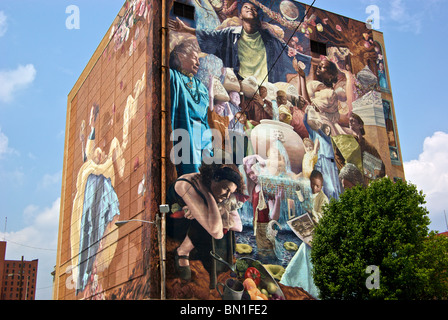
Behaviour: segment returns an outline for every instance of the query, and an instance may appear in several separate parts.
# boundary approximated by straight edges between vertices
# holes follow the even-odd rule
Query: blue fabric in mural
[[[105,230],[108,224],[112,221],[114,217],[120,214],[118,198],[109,178],[106,178],[102,175],[97,175],[91,174],[87,179],[84,196],[83,209],[81,220],[80,241],[78,285],[77,286],[77,294],[85,289],[93,270],[93,266],[100,242],[104,235]]]
[[[385,71],[383,70],[379,70],[378,73],[379,83],[381,88],[383,88],[388,89],[388,83],[386,77]]]
[[[234,68],[235,74],[238,74],[240,63],[238,57],[238,41],[241,37],[242,27],[228,27],[220,30],[213,30],[197,29],[196,34],[199,45],[203,52],[217,56],[223,61],[224,67]],[[260,29],[259,31],[263,40],[266,50],[268,64],[269,76],[268,81],[272,83],[281,82],[286,82],[286,74],[294,74],[298,73],[293,68],[292,62],[293,58],[288,56],[288,48],[284,48],[287,44],[276,37],[267,29]],[[303,62],[306,67],[304,71],[308,76],[311,66],[311,57],[300,53],[295,56],[298,61]]]
[[[312,275],[313,266],[311,262],[311,247],[304,243],[302,243],[296,253],[293,257],[285,270],[285,271],[280,282],[283,285],[293,287],[301,287],[315,298],[317,299],[319,295],[319,291],[314,283]]]
[[[189,145],[189,150],[182,150],[182,152],[190,151],[187,158],[183,153],[181,157],[186,159],[179,164],[176,163],[176,169],[179,176],[190,173],[199,172],[200,165],[201,167],[203,150],[207,150],[206,155],[212,155],[212,138],[208,120],[207,112],[209,104],[209,97],[208,90],[201,81],[194,77],[190,78],[176,70],[170,69],[171,110],[172,130],[183,129],[188,132],[189,141],[187,143],[179,141],[174,141],[175,148],[180,142],[182,146]],[[180,156],[175,153],[176,159]]]
[[[342,192],[342,188],[339,179],[339,172],[336,163],[334,159],[334,151],[331,139],[331,137],[327,135],[321,130],[315,131],[307,124],[308,117],[305,113],[304,122],[305,126],[309,133],[309,137],[312,141],[319,140],[320,144],[318,155],[318,160],[315,165],[314,169],[322,173],[324,179],[323,186],[323,190],[326,196],[330,199],[332,198],[339,199],[339,196]]]

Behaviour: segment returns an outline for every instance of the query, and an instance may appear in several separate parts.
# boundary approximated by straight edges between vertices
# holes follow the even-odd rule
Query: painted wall
[[[194,19],[183,16],[189,7],[170,12],[170,73],[171,125],[174,151],[171,155],[177,177],[197,172],[205,156],[226,157],[238,165],[247,185],[244,194],[240,196],[237,211],[244,228],[231,234],[236,243],[227,247],[237,258],[254,258],[274,272],[279,286],[287,299],[307,299],[319,295],[311,280],[309,255],[312,225],[318,223],[322,213],[322,206],[332,198],[338,198],[345,189],[357,184],[365,185],[379,177],[404,178],[382,35],[367,28],[364,23],[290,1],[251,0],[246,2],[188,0],[181,3],[194,7]],[[169,298],[221,299],[215,287],[229,277],[229,269],[217,263],[217,268],[204,270],[203,264],[190,257],[191,279],[184,281],[172,266],[167,277]],[[168,238],[167,250],[173,254],[183,240]],[[172,214],[182,216],[182,207],[172,205]],[[250,253],[243,253],[248,244]]]
[[[146,166],[145,152],[146,142],[146,104],[152,100],[148,96],[147,74],[152,71],[147,65],[148,53],[147,44],[151,21],[151,3],[147,1],[126,1],[123,8],[86,69],[69,96],[63,187],[63,198],[58,256],[56,299],[131,299],[147,296],[148,292],[140,283],[146,283],[143,258],[144,229],[140,223],[131,223],[119,229],[114,222],[131,219],[144,219]]]
[[[154,220],[162,200],[161,184],[161,151],[162,135],[167,139],[168,159],[165,182],[170,187],[181,175],[198,172],[205,150],[216,159],[222,156],[238,165],[246,186],[233,203],[243,229],[226,232],[226,245],[218,250],[221,256],[229,261],[236,258],[255,259],[274,274],[276,286],[285,299],[309,299],[316,295],[315,288],[304,283],[308,281],[310,230],[320,217],[322,205],[332,197],[337,198],[351,182],[364,184],[378,176],[403,178],[399,142],[382,35],[367,29],[363,23],[318,10],[290,1],[251,1],[257,9],[259,39],[241,33],[247,26],[240,18],[241,3],[230,1],[190,0],[184,3],[195,7],[194,19],[182,19],[187,29],[179,30],[179,23],[170,23],[169,42],[169,68],[164,68],[160,47],[161,25],[160,3],[155,1],[128,0],[69,96],[58,253],[54,299],[145,299],[158,297],[161,280],[157,233],[149,225],[133,222],[117,228],[114,222],[132,219]],[[195,256],[209,252],[193,252],[190,260],[191,280],[181,280],[175,266],[175,253],[182,240],[168,237],[166,245],[166,296],[170,299],[222,299],[217,288],[231,276],[229,267],[213,259],[207,267]],[[166,96],[168,105],[168,132],[160,133],[161,98]],[[183,209],[173,201],[170,214],[181,217]],[[159,79],[165,69],[169,83],[165,93]],[[327,44],[325,55],[319,54],[317,42]],[[381,61],[386,68],[383,78]],[[169,18],[176,20],[172,9]],[[298,25],[306,13],[304,24]],[[174,1],[167,1],[170,10]]]

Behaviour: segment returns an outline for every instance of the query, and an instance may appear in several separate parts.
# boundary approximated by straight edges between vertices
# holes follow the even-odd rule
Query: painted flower
[[[340,32],[342,32],[342,29],[340,25],[336,25],[336,30]]]
[[[143,16],[146,10],[146,5],[145,0],[140,0],[136,7],[136,14],[139,16]]]

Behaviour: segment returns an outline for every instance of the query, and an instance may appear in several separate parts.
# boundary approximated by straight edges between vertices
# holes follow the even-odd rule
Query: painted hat
[[[246,78],[241,82],[241,91],[243,92],[244,96],[251,99],[258,90],[258,86],[256,78],[254,76],[250,76]]]
[[[223,85],[225,89],[229,92],[234,91],[239,92],[241,91],[241,87],[237,77],[236,76],[232,68],[225,68],[225,75]]]
[[[221,82],[218,77],[213,77],[213,89],[214,99],[218,101],[225,102],[231,101],[230,100],[230,98],[226,90]]]
[[[287,98],[287,99],[291,101],[293,97],[297,99],[299,95],[298,90],[296,87],[289,83],[285,82],[278,82],[274,84],[276,86],[278,90],[282,90],[282,91],[286,92]]]

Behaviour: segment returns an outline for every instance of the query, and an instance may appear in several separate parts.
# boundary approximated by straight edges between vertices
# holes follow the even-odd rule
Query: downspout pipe
[[[161,207],[165,208],[160,210],[160,218],[159,239],[160,251],[161,293],[161,300],[166,300],[166,216],[167,212],[166,207],[166,163],[167,159],[166,154],[166,138],[167,130],[166,123],[167,111],[166,107],[167,73],[168,66],[167,65],[167,54],[166,50],[168,29],[166,20],[167,16],[166,0],[162,0],[161,11],[162,16],[161,19],[162,24],[161,31],[161,111],[161,176]]]

